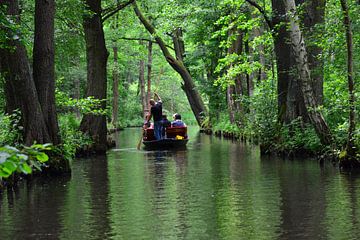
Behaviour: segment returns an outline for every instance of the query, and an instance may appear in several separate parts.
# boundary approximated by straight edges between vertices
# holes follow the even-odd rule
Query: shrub
[[[31,174],[34,169],[41,171],[41,169],[49,159],[48,155],[42,151],[52,150],[49,144],[35,144],[29,147],[23,146],[19,148],[9,146],[5,146],[0,148],[0,178],[7,178],[16,172],[18,173]]]

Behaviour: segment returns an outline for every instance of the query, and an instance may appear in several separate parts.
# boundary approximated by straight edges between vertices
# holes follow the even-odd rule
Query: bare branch
[[[135,13],[144,26],[152,36],[154,36],[155,39],[157,43],[161,49],[163,53],[163,55],[167,58],[173,58],[173,57],[168,50],[166,43],[163,40],[156,32],[156,31],[153,25],[147,20],[138,7],[136,3],[134,0],[133,5]]]
[[[143,38],[135,38],[123,37],[119,37],[121,38],[117,38],[121,40],[137,41],[145,41],[155,43],[157,44],[158,42],[154,40]],[[175,51],[176,50],[172,47],[168,45],[165,46]]]
[[[263,16],[268,26],[271,30],[273,29],[273,25],[272,21],[269,17],[265,11],[259,4],[252,0],[246,0],[246,2],[247,2],[258,10]]]
[[[133,3],[136,0],[128,0],[130,1],[120,4],[118,4],[113,10],[111,7],[104,10],[103,11],[104,15],[101,20],[103,22],[115,14],[119,11],[123,9],[127,6]]]

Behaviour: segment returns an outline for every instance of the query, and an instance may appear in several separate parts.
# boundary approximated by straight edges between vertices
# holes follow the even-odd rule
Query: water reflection
[[[68,192],[65,198],[65,204],[61,210],[63,217],[63,228],[61,238],[64,239],[100,239],[105,238],[110,234],[111,230],[109,217],[110,213],[109,185],[108,174],[108,164],[106,156],[101,157],[85,159],[78,159],[76,163],[73,167],[73,172],[78,173],[73,175],[72,180],[68,187]]]
[[[8,191],[1,194],[0,215],[0,239],[24,239],[28,238],[37,239],[58,239],[61,233],[62,227],[60,211],[64,205],[64,200],[63,196],[66,194],[69,177],[65,178],[45,179],[39,179],[23,184],[18,188],[13,191]]]
[[[360,176],[339,174],[337,170],[331,166],[319,167],[316,162],[309,160],[284,160],[272,157],[268,158],[260,158],[258,148],[200,134],[196,131],[190,131],[190,140],[187,150],[173,151],[148,151],[136,149],[140,134],[139,129],[129,129],[120,133],[117,139],[117,148],[108,152],[107,157],[80,159],[74,161],[71,179],[51,179],[34,181],[28,184],[23,182],[17,190],[0,193],[0,239],[170,239],[355,239],[359,234]]]

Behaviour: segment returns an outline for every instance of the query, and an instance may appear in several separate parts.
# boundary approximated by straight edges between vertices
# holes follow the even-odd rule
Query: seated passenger
[[[174,121],[171,122],[171,127],[184,127],[186,126],[184,122],[181,119],[181,115],[177,113],[176,113],[173,115]]]
[[[145,120],[143,124],[143,128],[146,129],[151,127],[151,125],[150,121],[147,121],[148,117],[149,117],[149,113],[147,113],[145,117]]]
[[[167,115],[164,114],[163,113],[161,122],[162,126],[162,134],[163,138],[165,136],[166,128],[171,126],[171,122],[167,119]]]

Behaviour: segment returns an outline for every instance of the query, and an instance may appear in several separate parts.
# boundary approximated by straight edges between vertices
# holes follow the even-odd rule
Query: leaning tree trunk
[[[143,15],[137,5],[135,0],[132,6],[134,6],[134,10],[139,19],[151,35],[155,36],[156,41],[160,47],[165,58],[172,68],[179,73],[183,80],[182,88],[184,91],[187,97],[192,110],[199,125],[201,126],[203,121],[207,115],[207,111],[200,95],[188,70],[184,64],[182,60],[182,56],[184,52],[180,50],[183,49],[183,41],[174,41],[174,45],[179,47],[175,57],[171,55],[165,43],[161,37],[157,34],[155,29],[147,19]]]
[[[103,100],[100,108],[106,109],[106,100],[107,82],[106,67],[108,55],[105,43],[103,27],[101,19],[101,0],[86,0],[85,2],[88,8],[92,12],[88,12],[84,17],[83,22],[86,46],[87,68],[87,87],[86,96],[88,97],[92,96],[96,99]],[[104,153],[107,149],[107,134],[106,117],[103,115],[86,114],[81,121],[80,128],[81,131],[90,135],[94,142],[93,145],[92,150],[98,153]]]
[[[348,79],[349,103],[349,119],[348,138],[346,148],[346,159],[340,163],[340,167],[359,167],[360,163],[356,159],[356,149],[354,141],[354,135],[356,123],[355,120],[355,102],[354,85],[353,74],[354,76],[353,65],[353,36],[351,28],[351,22],[349,14],[349,8],[346,0],[340,0],[342,9],[344,16],[343,22],[345,27],[346,32],[347,52],[347,75]]]
[[[41,105],[44,118],[51,141],[55,146],[60,143],[59,127],[58,125],[56,108],[55,103],[55,72],[54,57],[55,53],[54,46],[54,27],[55,5],[55,0],[35,0],[35,32],[33,54],[33,75],[38,95],[38,98]]]
[[[287,14],[290,24],[290,38],[293,54],[297,69],[300,80],[300,85],[305,106],[307,110],[308,116],[318,135],[322,144],[327,145],[332,144],[332,136],[329,128],[321,112],[319,111],[315,96],[312,87],[312,82],[311,80],[307,57],[307,52],[305,46],[304,40],[298,22],[298,18],[295,13],[296,11],[295,0],[283,0]]]
[[[15,110],[16,108],[20,108],[22,116],[22,122],[24,129],[24,141],[26,145],[31,145],[35,141],[38,143],[50,143],[51,141],[44,119],[41,107],[33,78],[31,74],[29,63],[25,47],[19,38],[19,33],[15,32],[8,28],[4,28],[5,32],[7,36],[6,47],[0,49],[1,72],[5,79],[7,110]],[[7,10],[7,14],[12,18],[15,18],[18,23],[19,21],[19,8],[18,1],[2,0],[4,1],[0,1],[0,7],[6,6]]]

